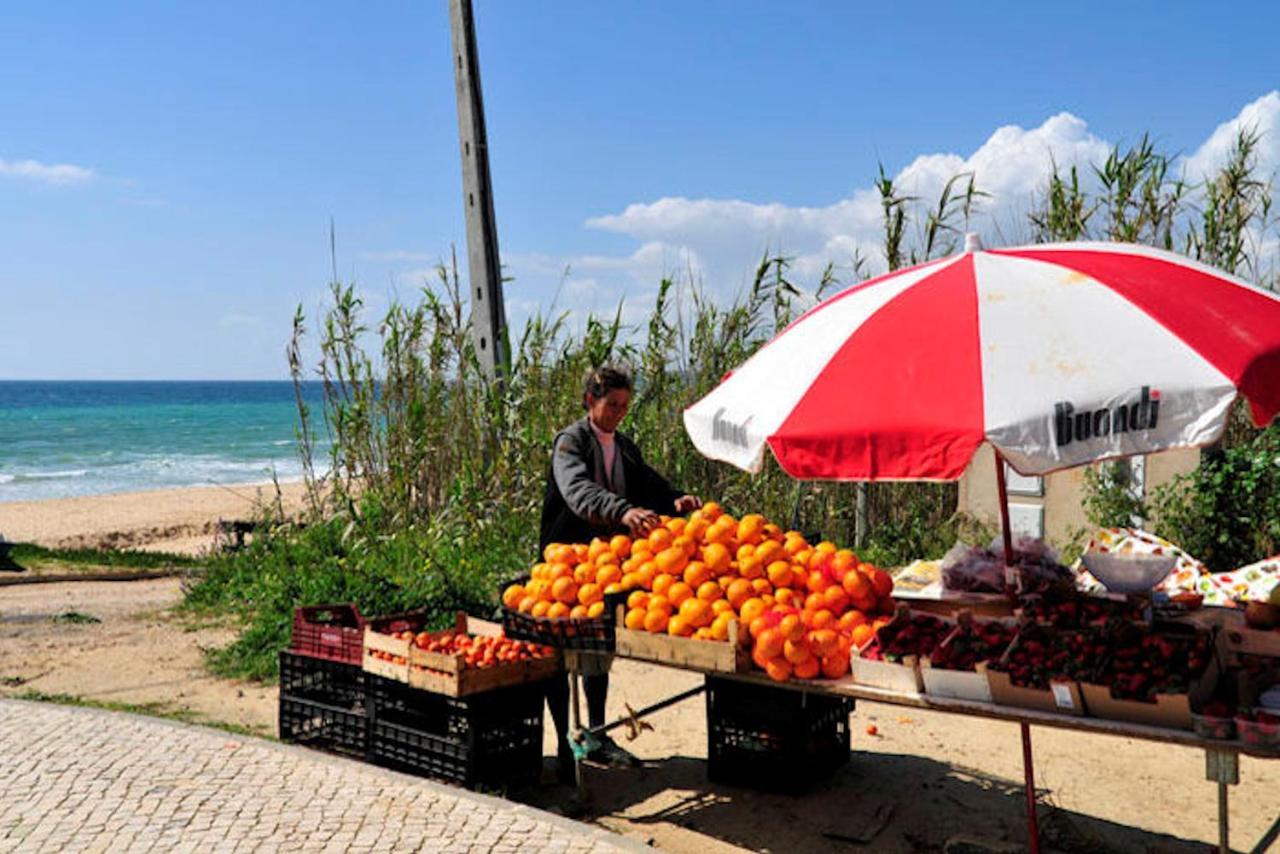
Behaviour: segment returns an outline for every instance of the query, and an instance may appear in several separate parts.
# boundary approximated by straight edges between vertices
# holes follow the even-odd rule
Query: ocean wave
[[[14,482],[16,476],[4,474],[0,474],[0,484]]]
[[[39,471],[21,472],[14,476],[14,480],[46,480],[83,477],[89,474],[88,469],[75,469],[71,470],[49,471]]]

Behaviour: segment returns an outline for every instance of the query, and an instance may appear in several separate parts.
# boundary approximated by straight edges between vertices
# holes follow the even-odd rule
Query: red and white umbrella
[[[1031,476],[1106,458],[1209,444],[1219,436],[1237,393],[1249,400],[1255,424],[1266,425],[1280,410],[1280,297],[1171,252],[1126,243],[1067,243],[982,251],[971,236],[962,254],[882,276],[838,293],[799,318],[684,413],[686,429],[701,454],[758,472],[767,445],[787,472],[796,478],[847,480],[952,480],[961,476],[979,445],[987,441],[1020,473]]]

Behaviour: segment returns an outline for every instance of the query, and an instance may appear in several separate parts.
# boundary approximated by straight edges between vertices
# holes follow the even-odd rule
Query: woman
[[[675,488],[645,463],[637,445],[617,430],[628,411],[633,388],[630,374],[619,368],[606,366],[594,369],[587,376],[583,398],[587,416],[562,430],[555,438],[541,519],[540,551],[551,543],[587,543],[594,537],[608,538],[624,531],[634,537],[646,536],[660,521],[660,514],[685,514],[698,508],[702,501]],[[589,727],[604,725],[611,655],[582,655],[582,663]],[[547,698],[558,736],[558,758],[560,779],[572,779],[573,758],[568,741],[568,681],[558,681],[549,689]],[[618,764],[635,764],[636,759],[606,736],[599,737],[602,744],[588,758]]]

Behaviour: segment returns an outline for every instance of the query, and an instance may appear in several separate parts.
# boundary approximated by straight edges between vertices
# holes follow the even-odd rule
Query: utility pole
[[[467,239],[473,338],[480,365],[489,378],[501,382],[505,377],[510,362],[500,264],[477,50],[471,0],[449,0],[449,4],[462,166],[463,192]]]

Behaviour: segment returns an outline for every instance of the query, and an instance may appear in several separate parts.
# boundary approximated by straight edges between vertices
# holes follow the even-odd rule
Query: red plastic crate
[[[354,604],[336,604],[332,605],[303,606],[295,608],[291,649],[302,654],[357,665],[362,664],[364,631],[366,621]]]

